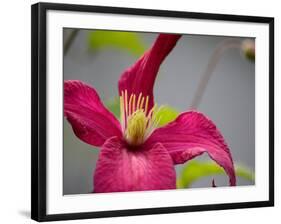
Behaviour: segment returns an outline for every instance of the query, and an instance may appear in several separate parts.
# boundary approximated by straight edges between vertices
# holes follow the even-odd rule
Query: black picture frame
[[[31,168],[32,179],[31,186],[31,218],[37,221],[48,221],[78,219],[139,215],[184,212],[229,209],[246,208],[274,206],[274,18],[268,17],[262,17],[201,13],[177,11],[170,11],[130,8],[108,7],[83,5],[43,3],[32,4],[32,12],[31,23],[32,27],[31,34],[31,39],[32,43],[31,48],[31,55],[32,63],[31,67],[32,77],[31,89],[32,93],[31,123],[32,131],[32,150],[31,159],[32,163]],[[81,12],[94,12],[117,14],[163,17],[186,18],[213,20],[232,21],[262,23],[269,25],[269,151],[269,200],[265,201],[205,205],[187,206],[169,207],[123,210],[77,213],[48,215],[46,212],[46,148],[46,130],[47,126],[46,119],[46,26],[46,14],[48,10],[57,10]]]

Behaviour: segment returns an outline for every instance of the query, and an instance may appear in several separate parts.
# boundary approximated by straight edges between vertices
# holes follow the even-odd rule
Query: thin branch
[[[209,60],[206,68],[204,72],[202,73],[200,82],[199,83],[195,93],[191,104],[190,109],[197,109],[200,104],[201,101],[208,83],[218,62],[225,50],[232,48],[240,48],[241,44],[241,40],[231,38],[223,41],[216,47]]]
[[[67,55],[68,52],[73,42],[79,31],[79,29],[73,29],[66,40],[63,48],[64,54],[64,56]]]

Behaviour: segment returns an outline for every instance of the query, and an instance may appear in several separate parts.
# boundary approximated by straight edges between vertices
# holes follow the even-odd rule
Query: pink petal
[[[141,58],[136,61],[134,65],[133,65],[124,72],[120,78],[119,83],[119,93],[121,96],[121,92],[127,90],[129,97],[133,93],[138,96],[141,92],[143,96],[149,96],[149,109],[153,107],[154,103],[153,94],[153,88],[157,73],[161,64],[166,57],[174,47],[181,35],[167,34],[160,34],[153,45]]]
[[[119,122],[104,106],[95,90],[89,86],[80,81],[70,80],[64,82],[64,113],[67,119],[70,123],[76,136],[85,142],[92,145],[97,146],[101,146],[105,141],[107,139],[113,136],[121,137],[122,136]]]
[[[94,192],[121,192],[130,191],[151,190],[172,189],[176,188],[176,175],[171,157],[164,147],[160,143],[156,144],[151,148],[141,148],[129,149],[126,144],[115,137],[113,137],[105,142],[100,153],[94,176]]]
[[[198,112],[191,111],[183,113],[174,121],[161,128],[155,130],[145,144],[152,145],[158,142],[162,143],[164,147],[168,150],[175,164],[181,164],[205,152],[215,161],[224,168],[229,177],[230,185],[236,185],[236,179],[232,158],[228,147],[219,131],[216,127],[214,123],[202,114]]]

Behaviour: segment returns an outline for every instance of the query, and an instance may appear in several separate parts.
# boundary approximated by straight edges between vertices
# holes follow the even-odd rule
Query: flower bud
[[[244,39],[246,40],[242,41],[241,48],[241,50],[246,59],[250,60],[251,61],[255,61],[255,41],[254,41],[250,39]]]

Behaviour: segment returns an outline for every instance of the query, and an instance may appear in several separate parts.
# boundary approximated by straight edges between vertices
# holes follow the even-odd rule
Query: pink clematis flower
[[[193,111],[183,112],[173,121],[162,127],[158,127],[158,121],[155,115],[161,109],[154,104],[153,91],[154,82],[161,63],[174,47],[181,36],[168,34],[160,34],[151,48],[131,67],[122,74],[119,83],[120,107],[121,116],[119,122],[111,112],[107,110],[101,101],[95,89],[79,81],[72,80],[64,82],[64,114],[72,126],[74,132],[78,138],[87,143],[101,148],[94,175],[94,192],[117,192],[147,190],[176,189],[176,174],[174,165],[184,163],[205,152],[217,163],[222,166],[229,177],[229,185],[236,185],[236,180],[232,158],[228,147],[219,131],[213,122],[201,113]]]

